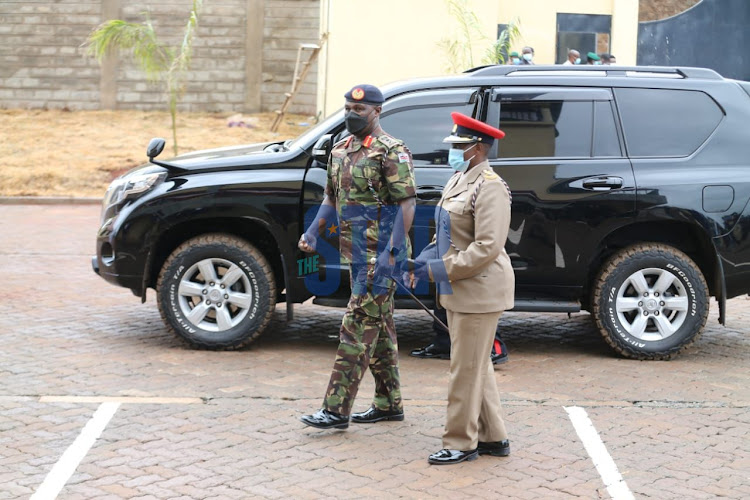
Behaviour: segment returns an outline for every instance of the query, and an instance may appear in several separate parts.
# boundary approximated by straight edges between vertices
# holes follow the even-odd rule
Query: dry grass
[[[126,170],[146,162],[146,146],[152,137],[167,138],[167,145],[160,158],[172,157],[171,123],[167,112],[118,111],[7,110],[0,110],[0,196],[52,196],[101,197],[112,179]],[[254,124],[253,128],[227,126],[229,114],[193,113],[180,113],[178,117],[178,140],[181,153],[202,149],[293,138],[309,127],[297,125],[302,122],[312,123],[308,117],[297,115],[287,115],[277,134],[269,132],[274,113],[266,113],[244,116],[245,121]]]

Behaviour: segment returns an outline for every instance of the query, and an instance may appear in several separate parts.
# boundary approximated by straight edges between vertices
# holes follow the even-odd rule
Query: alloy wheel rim
[[[618,319],[625,330],[635,338],[645,341],[657,341],[665,339],[675,334],[683,324],[687,316],[689,305],[688,293],[682,281],[672,272],[659,268],[647,268],[635,272],[628,277],[618,289],[615,307]]]
[[[218,333],[229,330],[242,322],[252,307],[253,297],[249,279],[240,267],[228,260],[217,258],[202,259],[193,265],[183,274],[178,287],[178,302],[182,314],[192,325],[203,330]]]

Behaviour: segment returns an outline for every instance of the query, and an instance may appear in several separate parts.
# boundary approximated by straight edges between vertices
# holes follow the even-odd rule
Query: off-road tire
[[[599,331],[609,345],[624,357],[642,360],[667,360],[677,355],[699,338],[707,321],[710,298],[706,282],[698,266],[684,253],[668,245],[652,243],[634,245],[617,252],[603,265],[593,284],[592,314]],[[662,339],[657,320],[670,322],[665,328],[672,327],[675,331]],[[654,296],[654,291],[663,288],[663,284],[653,287],[661,276],[673,284],[658,296]],[[646,321],[647,328],[641,332],[635,321]],[[675,304],[675,309],[664,308],[665,305]],[[646,288],[641,293],[637,287]]]
[[[246,241],[231,235],[217,233],[198,236],[183,243],[172,252],[163,265],[157,281],[157,302],[162,319],[171,330],[194,347],[215,350],[226,350],[237,349],[249,344],[260,336],[270,321],[275,308],[276,298],[276,287],[272,269],[263,254]],[[188,312],[202,313],[203,309],[208,311],[196,323],[187,317]],[[214,269],[214,286],[209,286],[209,281],[203,281],[203,268],[208,275]],[[209,307],[207,299],[212,296],[217,299]],[[233,269],[232,278],[237,277],[236,282],[230,279],[229,269]],[[219,288],[225,279],[229,287]],[[181,286],[192,288],[187,294]],[[241,297],[242,303],[233,301]]]

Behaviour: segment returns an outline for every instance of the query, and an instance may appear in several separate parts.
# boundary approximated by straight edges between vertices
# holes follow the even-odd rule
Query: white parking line
[[[601,477],[611,497],[615,500],[634,500],[634,497],[618,470],[596,430],[584,409],[580,407],[564,407],[569,416],[578,435]]]
[[[104,402],[98,408],[91,419],[87,423],[79,435],[54,466],[36,492],[30,500],[54,500],[70,478],[82,460],[99,437],[121,404],[114,402]]]
[[[47,403],[102,403],[109,402],[133,404],[205,404],[201,398],[191,397],[132,397],[118,396],[114,397],[108,396],[41,396],[38,402]]]

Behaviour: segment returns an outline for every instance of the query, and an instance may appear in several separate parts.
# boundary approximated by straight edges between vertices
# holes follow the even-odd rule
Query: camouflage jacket
[[[363,140],[352,136],[335,144],[329,159],[325,192],[336,205],[340,228],[339,239],[342,262],[367,263],[383,249],[391,236],[399,202],[415,196],[416,188],[411,153],[403,142],[383,132],[378,137],[368,136]],[[393,245],[403,245],[399,250],[406,250],[410,255],[410,245],[407,236]]]

